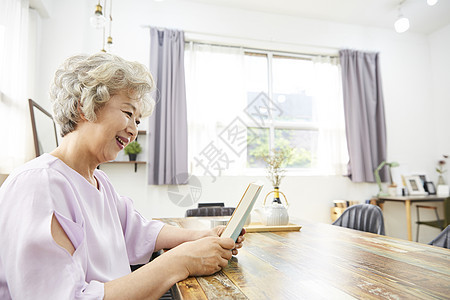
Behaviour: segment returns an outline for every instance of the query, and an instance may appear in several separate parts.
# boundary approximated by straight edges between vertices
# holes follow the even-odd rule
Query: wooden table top
[[[443,201],[447,198],[446,196],[428,195],[424,196],[416,195],[411,195],[407,196],[380,196],[376,199],[386,201],[398,201],[403,202],[407,201],[414,202],[426,202]]]
[[[295,222],[303,226],[300,231],[247,233],[244,245],[237,256],[233,257],[226,268],[211,276],[189,278],[178,283],[172,290],[178,299],[401,299],[450,299],[450,250],[436,247],[320,223]],[[208,225],[209,220],[200,218],[175,219],[159,219],[170,224],[191,228]]]

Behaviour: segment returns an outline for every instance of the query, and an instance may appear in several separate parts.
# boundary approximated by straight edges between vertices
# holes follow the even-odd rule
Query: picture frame
[[[405,181],[406,185],[409,195],[427,195],[427,192],[425,192],[422,182],[419,176],[415,175],[417,176],[405,176]]]
[[[436,195],[436,189],[434,183],[430,181],[426,181],[424,185],[424,188],[426,192],[428,192],[429,195]]]

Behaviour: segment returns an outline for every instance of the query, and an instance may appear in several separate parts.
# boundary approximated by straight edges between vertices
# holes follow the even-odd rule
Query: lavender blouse
[[[105,174],[96,169],[94,175],[98,182],[99,190],[92,186],[78,173],[50,154],[44,154],[21,167],[8,177],[0,189],[0,299],[103,299],[104,293],[103,283],[131,273],[129,265],[147,262],[155,248],[155,241],[164,223],[144,219],[134,208],[131,200],[118,195]],[[55,242],[51,234],[51,221],[54,213],[75,248],[73,256]]]

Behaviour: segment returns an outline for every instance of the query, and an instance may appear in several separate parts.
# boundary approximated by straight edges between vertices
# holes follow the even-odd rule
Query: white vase
[[[450,189],[449,185],[442,184],[437,186],[437,196],[442,197],[448,197],[450,193]]]
[[[440,185],[444,185],[446,184],[443,176],[442,175],[441,173],[438,178],[437,184],[438,186]]]

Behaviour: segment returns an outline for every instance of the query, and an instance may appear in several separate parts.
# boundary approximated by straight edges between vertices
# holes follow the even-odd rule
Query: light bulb
[[[430,6],[434,6],[438,1],[439,0],[427,0],[427,4]]]
[[[98,4],[96,7],[96,10],[94,14],[90,19],[90,24],[95,28],[99,29],[104,27],[106,22],[106,18],[103,16],[102,11],[102,6]]]
[[[111,36],[110,35],[107,39],[107,46],[106,44],[107,49],[109,52],[113,51],[114,47],[113,45],[113,41]]]
[[[394,23],[395,30],[399,33],[401,33],[405,32],[409,29],[410,25],[409,21],[406,17],[400,16],[398,20]]]

